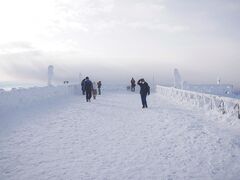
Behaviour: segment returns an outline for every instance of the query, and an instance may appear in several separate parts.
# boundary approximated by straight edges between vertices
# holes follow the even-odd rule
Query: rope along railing
[[[240,100],[238,99],[231,98],[213,95],[209,94],[201,93],[190,91],[178,89],[171,87],[157,86],[157,92],[162,95],[172,99],[175,100],[182,102],[186,102],[190,104],[210,110],[216,110],[221,113],[223,114],[227,114],[231,116],[238,117],[240,120]]]

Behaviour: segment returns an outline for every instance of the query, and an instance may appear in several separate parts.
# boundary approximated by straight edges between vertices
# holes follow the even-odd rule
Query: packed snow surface
[[[138,93],[120,92],[106,92],[90,103],[85,102],[84,96],[68,96],[40,105],[26,108],[1,117],[0,124],[0,180],[27,180],[31,179],[38,180],[48,179],[59,180],[63,179],[84,180],[117,180],[134,179],[138,180],[155,179],[174,179],[178,180],[185,179],[196,179],[237,180],[240,176],[240,132],[238,128],[234,128],[226,121],[219,121],[197,109],[187,108],[173,103],[153,92],[148,98],[149,109],[142,109]]]

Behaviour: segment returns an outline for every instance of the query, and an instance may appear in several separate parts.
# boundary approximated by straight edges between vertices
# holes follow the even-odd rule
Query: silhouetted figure
[[[135,92],[135,89],[136,83],[133,77],[131,80],[131,91],[134,92]]]
[[[96,82],[93,82],[93,90],[92,88],[93,99],[96,99],[97,93],[97,86]]]
[[[85,79],[86,81],[85,77],[81,82],[82,94],[85,95]]]
[[[142,78],[143,79],[138,80],[138,83],[137,83],[140,87],[140,91],[141,99],[143,107],[141,108],[148,108],[146,99],[147,95],[150,95],[150,88],[147,82]]]
[[[101,81],[99,81],[97,82],[98,94],[101,95],[101,88],[102,84]]]
[[[89,102],[90,102],[91,96],[92,98],[92,93],[93,85],[91,81],[90,82],[89,77],[86,77],[84,85],[85,86],[86,96],[86,101]]]

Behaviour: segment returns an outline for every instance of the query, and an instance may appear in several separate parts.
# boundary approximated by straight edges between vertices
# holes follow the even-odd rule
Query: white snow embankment
[[[15,111],[15,110],[27,107],[38,105],[39,103],[46,102],[53,99],[65,96],[70,96],[76,93],[77,93],[78,87],[77,85],[69,85],[67,86],[61,86],[41,87],[35,87],[24,89],[13,89],[10,91],[1,91],[0,94],[0,115],[3,115],[7,113]]]

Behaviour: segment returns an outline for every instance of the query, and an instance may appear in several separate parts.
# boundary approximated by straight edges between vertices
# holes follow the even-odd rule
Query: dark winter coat
[[[135,87],[136,86],[135,81],[133,78],[131,81],[131,86]]]
[[[81,82],[82,90],[85,90],[85,80],[87,79],[83,79]]]
[[[87,79],[86,79],[84,83],[85,90],[88,91],[92,91],[93,87],[93,85],[91,81]]]
[[[147,82],[142,83],[142,81],[141,83],[139,79],[138,84],[140,87],[140,94],[143,95],[148,95],[146,94],[150,95],[150,88]]]
[[[97,87],[100,89],[102,85],[100,81],[98,82],[97,83]]]

